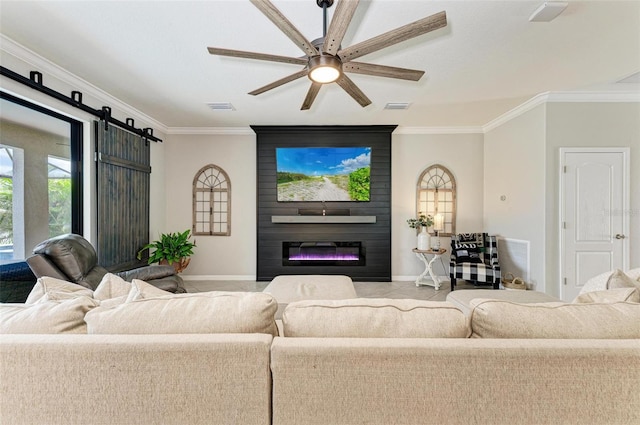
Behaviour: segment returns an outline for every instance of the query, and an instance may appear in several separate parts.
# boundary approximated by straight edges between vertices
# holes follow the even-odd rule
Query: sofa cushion
[[[65,333],[86,333],[85,314],[92,309],[98,306],[98,302],[87,296],[80,296],[64,299],[57,299],[57,293],[44,295],[36,304],[0,304],[0,334],[27,334],[31,333],[40,334]]]
[[[101,281],[94,291],[94,298],[101,301],[126,296],[130,293],[132,284],[126,281],[118,275],[110,273],[106,273],[101,280]]]
[[[472,337],[485,338],[533,338],[600,339],[631,339],[640,338],[640,304],[623,302],[571,304],[559,302],[523,304],[505,301],[482,299],[471,300],[472,308],[471,321]]]
[[[583,294],[588,292],[606,290],[610,287],[620,287],[619,278],[627,282],[627,286],[631,286],[628,280],[621,276],[621,273],[630,279],[631,282],[635,281],[637,284],[640,280],[640,268],[636,268],[625,272],[618,270],[612,270],[602,273],[587,280],[579,293]],[[613,281],[611,283],[609,279],[613,277]]]
[[[277,331],[274,315],[277,309],[277,304],[273,297],[263,293],[241,292],[207,292],[203,293],[180,294],[135,300],[111,307],[100,307],[93,310],[85,317],[89,333],[98,334],[168,334],[191,333],[264,333],[276,335]]]
[[[138,300],[175,295],[170,292],[160,289],[144,281],[137,279],[133,279],[130,285],[130,289],[127,296],[126,302],[130,302]]]
[[[609,277],[606,284],[606,289],[629,288],[635,288],[640,290],[640,281],[632,279],[632,278],[617,268]]]
[[[616,289],[612,289],[601,291],[593,291],[578,295],[573,301],[573,303],[601,303],[624,302],[633,302],[637,303],[640,302],[640,291],[635,288],[620,288]]]
[[[437,302],[408,299],[369,299],[358,298],[339,300],[309,300],[290,303],[283,312],[283,332],[285,337],[345,337],[368,338],[372,337],[393,338],[467,338],[470,332],[468,321],[463,313],[448,302]]]
[[[464,289],[450,292],[446,297],[446,301],[450,302],[467,315],[470,315],[472,308],[470,305],[471,300],[479,298],[502,300],[520,303],[532,303],[557,302],[561,300],[542,292],[526,290],[517,290],[509,291],[505,290],[483,289]]]
[[[24,304],[33,304],[38,302],[48,294],[55,292],[60,294],[64,293],[68,295],[66,298],[85,296],[91,298],[93,297],[93,291],[83,286],[73,283],[55,278],[45,276],[37,279],[36,283],[29,294]]]

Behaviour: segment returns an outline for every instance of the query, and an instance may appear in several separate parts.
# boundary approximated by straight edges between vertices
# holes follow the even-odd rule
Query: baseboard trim
[[[392,282],[397,282],[395,281],[402,282],[415,282],[418,276],[416,275],[395,275],[397,276],[392,276]]]
[[[182,279],[186,281],[221,281],[225,280],[232,281],[256,281],[256,275],[181,275]]]

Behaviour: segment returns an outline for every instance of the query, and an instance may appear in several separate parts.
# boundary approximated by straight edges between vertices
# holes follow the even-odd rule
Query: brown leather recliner
[[[43,241],[33,249],[34,255],[26,260],[36,277],[48,276],[72,282],[94,290],[108,271],[97,264],[97,253],[91,244],[81,236],[76,234],[66,234]],[[177,274],[172,266],[156,265],[150,265],[122,272],[114,273],[127,281],[139,279],[166,291],[176,293],[186,293],[182,278]]]

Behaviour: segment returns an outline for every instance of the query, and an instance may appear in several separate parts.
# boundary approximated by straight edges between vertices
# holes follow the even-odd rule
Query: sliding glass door
[[[19,261],[29,256],[34,246],[47,238],[65,233],[82,233],[82,123],[4,92],[0,93],[0,263]]]

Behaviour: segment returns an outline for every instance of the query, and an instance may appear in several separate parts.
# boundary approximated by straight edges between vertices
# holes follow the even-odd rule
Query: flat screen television
[[[276,151],[277,191],[277,202],[345,201],[352,202],[365,202],[370,201],[370,179],[371,147],[278,147]]]

